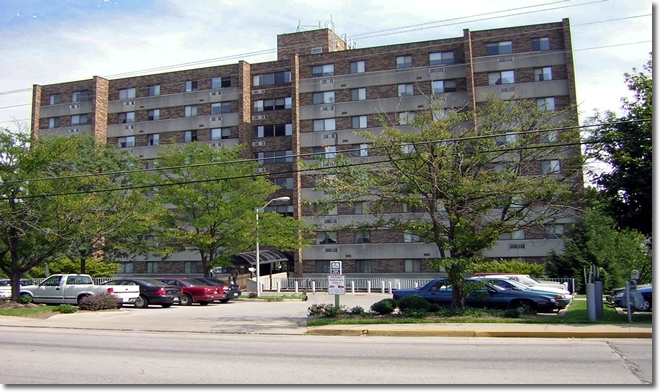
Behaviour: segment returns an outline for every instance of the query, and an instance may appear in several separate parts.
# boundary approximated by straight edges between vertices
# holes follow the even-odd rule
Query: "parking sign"
[[[342,275],[342,262],[340,261],[330,261],[330,275]]]

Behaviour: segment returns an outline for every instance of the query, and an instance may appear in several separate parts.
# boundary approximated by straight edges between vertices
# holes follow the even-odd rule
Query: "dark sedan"
[[[652,285],[639,285],[636,290],[641,295],[642,299],[641,304],[636,310],[645,311],[652,311]],[[618,307],[627,307],[625,304],[625,289],[624,287],[622,291],[615,289],[612,291],[617,290],[616,295],[609,298],[613,306]],[[630,298],[631,303],[634,303],[634,299]],[[634,291],[632,291],[630,296],[634,296]]]
[[[470,307],[479,308],[512,309],[517,309],[522,312],[527,308],[540,312],[551,312],[559,308],[556,300],[551,296],[529,291],[517,291],[506,289],[491,283],[485,282],[476,278],[471,278],[466,280],[472,283],[475,287],[465,299],[465,305]],[[419,288],[409,289],[401,289],[393,291],[393,299],[397,300],[406,296],[416,294],[422,296],[430,302],[438,304],[442,306],[450,306],[452,301],[452,286],[446,285],[444,278],[438,278]]]
[[[191,278],[157,278],[162,282],[181,287],[183,295],[180,298],[180,305],[192,305],[192,303],[196,302],[203,306],[207,305],[215,300],[221,301],[227,298],[223,287],[215,286],[211,286]]]
[[[210,286],[223,286],[228,287],[228,290],[224,292],[227,294],[227,298],[220,300],[221,303],[225,303],[232,299],[238,299],[242,293],[238,284],[234,284],[223,280],[212,278],[205,278],[199,277],[201,278],[194,278],[194,279]]]
[[[106,285],[138,285],[140,289],[140,295],[134,304],[135,307],[141,308],[145,308],[151,305],[159,305],[165,308],[171,307],[174,303],[178,303],[182,295],[182,291],[180,287],[166,284],[160,281],[153,279],[122,278],[103,283]]]

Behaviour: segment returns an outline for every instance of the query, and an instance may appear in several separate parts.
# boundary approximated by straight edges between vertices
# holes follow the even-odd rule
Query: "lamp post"
[[[256,275],[257,293],[257,297],[260,297],[261,292],[260,277],[260,256],[259,241],[258,232],[259,212],[264,210],[271,202],[282,201],[288,201],[291,199],[287,196],[283,196],[269,200],[265,205],[260,208],[255,208],[256,220]]]

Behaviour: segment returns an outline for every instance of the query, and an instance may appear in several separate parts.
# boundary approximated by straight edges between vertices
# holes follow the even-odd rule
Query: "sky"
[[[96,75],[111,79],[135,75],[236,63],[239,59],[254,63],[276,60],[277,35],[321,27],[332,27],[337,35],[348,38],[358,48],[457,37],[462,37],[465,27],[473,31],[530,24],[556,22],[570,18],[579,109],[582,122],[596,110],[610,110],[622,116],[621,98],[632,96],[625,83],[624,73],[644,67],[652,51],[652,14],[655,4],[649,0],[466,0],[460,2],[417,0],[396,1],[386,0],[335,0],[329,3],[295,0],[0,0],[0,127],[16,128],[16,122],[29,124],[32,86],[90,79]]]

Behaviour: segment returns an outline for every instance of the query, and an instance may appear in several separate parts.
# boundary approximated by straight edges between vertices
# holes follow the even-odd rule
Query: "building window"
[[[191,261],[186,261],[188,262],[184,262],[184,273],[189,274],[193,274],[198,272],[197,266],[197,262]]]
[[[185,106],[184,109],[184,113],[185,117],[197,116],[197,106],[195,105],[191,105],[193,106]]]
[[[314,105],[319,104],[335,103],[335,92],[333,91],[329,91],[327,92],[323,92],[313,93],[313,103]]]
[[[366,100],[366,88],[360,88],[356,89],[351,89],[350,91],[351,97],[351,101],[355,101]]]
[[[399,125],[407,125],[412,123],[414,119],[415,116],[414,112],[400,112],[398,113],[399,121]]]
[[[275,184],[283,189],[288,190],[292,190],[293,188],[293,178],[291,177],[288,177],[284,178],[275,178],[274,181]]]
[[[515,83],[515,74],[513,70],[506,71],[494,72],[488,73],[488,81],[489,85],[496,85],[511,84]]]
[[[315,272],[318,273],[322,273],[329,274],[330,270],[329,263],[329,261],[322,260],[319,260],[315,261]]]
[[[118,93],[119,93],[119,99],[128,99],[135,98],[136,96],[136,89],[134,88],[129,88],[125,89],[120,89]]]
[[[525,238],[525,231],[523,230],[516,230],[508,233],[504,233],[498,238],[501,240],[524,240]]]
[[[399,97],[406,96],[410,96],[414,95],[414,88],[413,84],[399,84],[398,87],[398,95]]]
[[[554,111],[555,109],[555,98],[553,97],[549,97],[547,98],[537,98],[536,101],[537,107],[539,111]]]
[[[158,145],[159,143],[159,134],[155,133],[157,134],[152,134],[148,135],[148,145],[152,146],[154,145]]]
[[[263,86],[267,85],[287,83],[291,82],[291,71],[284,71],[286,72],[270,73],[271,74],[255,75],[253,78],[253,86]]]
[[[558,160],[544,160],[546,161],[541,161],[541,170],[542,174],[555,174],[560,173],[560,161]]]
[[[454,64],[454,51],[449,51],[447,52],[438,52],[429,54],[429,64],[433,66],[434,65],[449,64]]]
[[[313,66],[312,69],[312,77],[318,77],[333,76],[334,74],[334,65],[332,64],[327,64],[325,65]]]
[[[548,131],[541,136],[541,142],[544,143],[552,143],[557,142],[558,138],[558,132],[556,131]]]
[[[259,164],[272,164],[289,163],[293,162],[292,151],[290,150],[283,151],[276,151],[262,152],[254,154],[254,158],[257,159]]]
[[[557,239],[563,237],[564,233],[564,226],[561,224],[556,224],[554,225],[550,225],[545,227],[546,239]]]
[[[545,67],[541,68],[535,68],[534,71],[534,80],[537,81],[544,81],[551,80],[553,79],[552,72],[552,67]]]
[[[84,125],[88,123],[88,118],[87,114],[84,114],[80,115],[75,115],[71,116],[71,125]]]
[[[404,272],[409,273],[417,273],[421,272],[421,260],[415,260],[407,259],[409,260],[404,260]]]
[[[363,243],[371,243],[370,235],[370,231],[363,231],[361,232],[356,232],[355,235],[355,242],[356,244]]]
[[[356,260],[355,265],[356,269],[356,273],[371,273],[372,271],[371,260]]]
[[[282,98],[262,100],[256,101],[253,102],[254,110],[257,112],[270,111],[274,110],[291,109],[291,97],[285,97],[287,98]]]
[[[122,137],[118,138],[118,148],[128,148],[135,147],[135,137],[133,136],[130,136],[126,137]]]
[[[159,273],[159,263],[157,262],[148,262],[146,263],[147,269],[147,273],[155,274]]]
[[[330,119],[313,120],[313,130],[318,132],[319,131],[332,131],[336,130],[335,123],[335,119],[333,118],[331,119]]]
[[[231,85],[231,78],[229,77],[216,77],[211,79],[211,88],[213,89],[230,87]]]
[[[356,157],[364,157],[368,156],[368,144],[364,143],[360,143],[362,144],[353,144],[351,147],[351,156]]]
[[[531,40],[532,46],[532,51],[543,51],[550,50],[550,48],[549,37],[543,37],[541,38],[535,38]]]
[[[368,202],[356,202],[354,205],[354,214],[357,215],[367,214],[368,212]]]
[[[81,91],[74,91],[72,94],[72,102],[79,102],[88,101],[89,99],[89,94],[87,90],[83,90]]]
[[[404,243],[416,243],[421,241],[419,236],[413,234],[408,232],[404,232]]]
[[[503,42],[491,43],[486,43],[486,56],[494,55],[513,54],[512,45],[512,41],[501,41]]]
[[[507,133],[497,137],[495,141],[497,146],[500,146],[510,144],[517,142],[518,136],[516,133]]]
[[[197,130],[193,130],[191,131],[185,131],[184,134],[184,142],[188,143],[197,141]]]
[[[231,113],[231,102],[223,102],[221,103],[215,103],[211,104],[211,114],[218,114]]]
[[[325,160],[326,159],[334,159],[336,156],[336,146],[325,146],[321,147],[314,147],[313,149],[313,153],[315,154],[324,155]]]
[[[351,74],[360,73],[364,73],[365,71],[365,61],[357,61],[353,62],[350,62],[350,72]]]
[[[121,262],[118,271],[118,273],[128,274],[132,274],[134,270],[134,263],[132,262],[123,262],[122,264]]]
[[[151,85],[153,86],[148,86],[148,96],[159,96],[160,94],[160,85]]]
[[[61,94],[54,94],[50,95],[50,105],[60,104],[61,100]]]
[[[316,237],[316,243],[319,244],[336,244],[337,242],[337,232],[317,232]]]
[[[275,212],[281,215],[286,217],[287,216],[293,217],[293,206],[291,205],[279,205],[275,206],[269,206],[263,209],[265,213],[270,212]]]
[[[292,136],[292,124],[275,124],[273,125],[269,125],[253,127],[253,137],[256,138],[270,137],[285,136]]]
[[[359,129],[366,128],[368,127],[367,120],[367,116],[365,115],[363,116],[355,116],[351,117],[352,125],[352,129]]]
[[[198,82],[196,81],[186,81],[185,84],[185,91],[188,92],[197,91],[198,87]]]
[[[58,117],[48,118],[48,128],[56,128],[60,126],[60,122]]]
[[[397,69],[408,68],[412,68],[413,64],[412,63],[412,56],[407,55],[409,56],[397,56],[396,59],[396,67]]]
[[[152,110],[148,110],[148,121],[152,121],[159,120],[160,118],[160,110],[158,109],[154,109]]]
[[[217,128],[211,129],[211,140],[215,140],[228,139],[231,137],[231,128],[225,127],[227,128]]]
[[[454,80],[444,80],[442,81],[433,81],[432,84],[432,92],[435,94],[443,93],[456,92],[456,81]]]
[[[134,122],[135,118],[135,112],[127,112],[125,113],[118,113],[117,118],[118,124],[126,123],[130,123]]]

